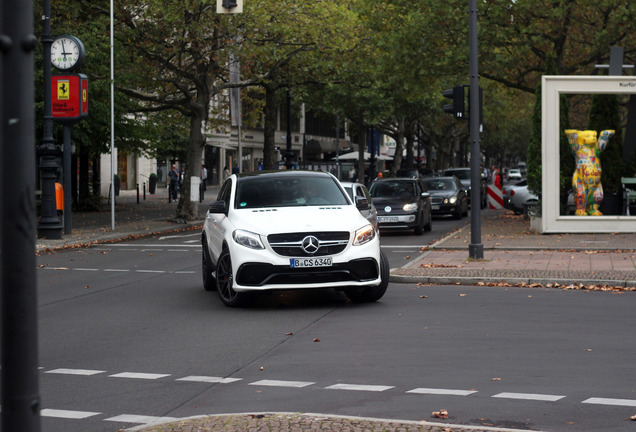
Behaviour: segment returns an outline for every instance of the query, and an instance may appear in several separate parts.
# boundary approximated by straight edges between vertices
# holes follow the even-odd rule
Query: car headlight
[[[403,210],[407,212],[409,212],[416,211],[418,207],[418,204],[416,203],[408,203],[403,206]]]
[[[376,235],[375,230],[372,225],[369,224],[357,230],[354,237],[353,242],[353,246],[357,246],[365,244],[373,239]]]
[[[457,196],[453,196],[449,198],[449,203],[451,204],[455,204],[457,200]]]
[[[233,239],[237,244],[253,249],[264,249],[264,246],[259,235],[255,233],[243,230],[235,230],[232,235]]]

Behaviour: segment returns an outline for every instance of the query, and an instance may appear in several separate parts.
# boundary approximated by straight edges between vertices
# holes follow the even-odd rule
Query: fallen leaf
[[[432,416],[435,418],[448,418],[448,412],[445,410],[439,410],[441,411],[436,411],[432,413]]]
[[[420,298],[427,298],[429,297],[425,295],[421,295]]]
[[[87,285],[83,288],[88,289],[91,287],[88,285]]]
[[[632,416],[629,418],[633,421],[636,421],[636,415]]]
[[[405,259],[410,259],[411,257],[410,256],[406,256]]]
[[[320,342],[320,339],[316,338],[312,341],[315,342]]]
[[[259,368],[262,372],[264,369],[264,367],[262,366]]]
[[[289,332],[285,334],[289,336],[294,335],[294,333],[293,332]]]
[[[464,297],[468,295],[466,294],[459,294],[460,297]]]
[[[492,378],[491,381],[501,381],[501,378]]]

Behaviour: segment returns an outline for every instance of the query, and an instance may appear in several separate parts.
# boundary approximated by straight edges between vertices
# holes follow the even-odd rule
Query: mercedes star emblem
[[[319,241],[316,237],[312,236],[308,236],[303,239],[302,244],[302,248],[305,252],[309,254],[313,254],[317,252],[320,246],[319,245]]]

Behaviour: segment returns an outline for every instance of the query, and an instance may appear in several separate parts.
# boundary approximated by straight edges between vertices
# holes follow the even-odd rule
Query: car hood
[[[384,208],[385,206],[400,207],[407,203],[414,203],[418,201],[417,197],[409,196],[404,196],[400,197],[386,197],[388,198],[380,197],[376,197],[372,198],[372,202],[376,208]]]
[[[352,232],[370,223],[361,214],[357,208],[351,205],[340,205],[338,206],[314,206],[269,208],[234,210],[231,216],[235,227],[264,235],[268,235],[273,233],[290,232],[326,231],[347,231]]]
[[[442,197],[447,198],[445,197],[450,197],[454,196],[457,192],[458,191],[433,191],[429,190],[430,195],[436,197]]]

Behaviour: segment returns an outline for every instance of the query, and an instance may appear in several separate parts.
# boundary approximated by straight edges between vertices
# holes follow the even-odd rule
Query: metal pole
[[[477,9],[476,0],[469,0],[469,45],[470,67],[470,131],[471,153],[471,242],[469,245],[469,257],[475,259],[483,259],[484,255],[483,246],[481,239],[481,201],[480,196],[481,190],[480,155],[480,114],[479,91],[478,58],[478,44]]]
[[[64,234],[71,234],[72,230],[72,193],[71,179],[72,175],[71,164],[71,125],[64,125],[63,130],[63,163],[64,167],[63,172],[64,198],[63,221],[64,219]]]
[[[114,162],[114,139],[115,135],[114,130],[114,21],[114,15],[113,0],[110,0],[110,58],[111,62],[110,67],[110,88],[111,122],[110,121],[111,128],[111,142],[110,146],[111,158],[110,162],[111,164],[110,168],[111,173],[110,176],[112,196],[111,203],[111,229],[115,231],[115,188],[114,177],[115,173]]]
[[[60,151],[59,146],[55,144],[53,136],[53,127],[51,97],[51,46],[53,41],[51,33],[50,18],[50,0],[44,0],[43,32],[42,36],[43,54],[43,72],[44,94],[43,121],[43,137],[38,149],[41,159],[40,165],[41,189],[41,216],[38,227],[38,236],[50,239],[62,239],[62,225],[57,215],[55,192],[55,183],[58,166],[56,161]]]
[[[38,377],[37,290],[35,249],[36,227],[35,201],[36,157],[35,153],[34,70],[34,51],[38,40],[33,34],[33,1],[0,1],[0,122],[0,160],[2,172],[11,173],[11,177],[4,176],[0,181],[0,207],[1,229],[0,233],[1,309],[1,366],[0,373],[2,409],[0,431],[40,432],[40,401]],[[48,23],[49,9],[45,9],[45,19]]]
[[[340,120],[339,113],[336,117],[336,174],[338,179],[340,180],[341,178],[341,169],[339,161],[339,157],[340,135]]]
[[[292,100],[291,94],[289,90],[287,90],[287,114],[286,119],[287,117],[286,148],[286,160],[285,165],[287,169],[291,169],[293,165],[292,162],[293,152],[292,154],[291,120],[291,98]]]

